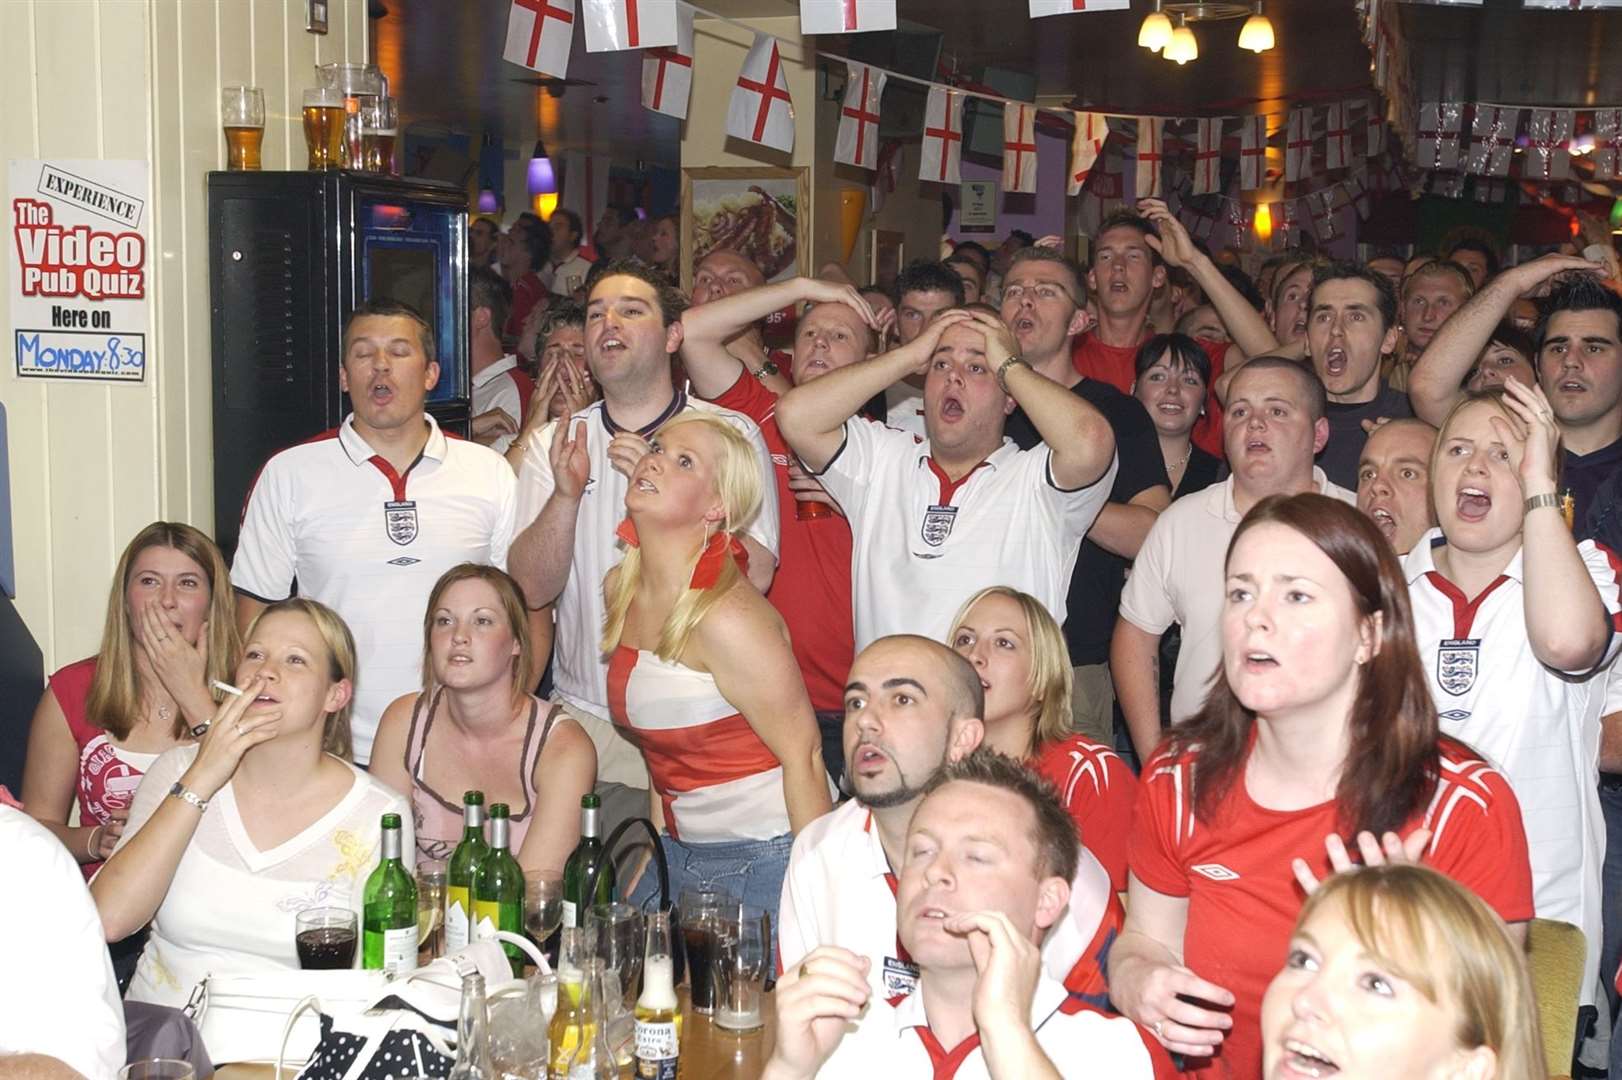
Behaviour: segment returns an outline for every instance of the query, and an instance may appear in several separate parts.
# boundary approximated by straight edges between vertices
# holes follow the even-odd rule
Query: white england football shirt
[[[269,604],[293,593],[325,603],[343,617],[357,643],[357,672],[352,724],[356,762],[367,763],[376,727],[385,708],[398,696],[421,688],[424,608],[433,586],[445,571],[465,561],[504,567],[514,525],[516,484],[509,464],[491,449],[444,434],[428,415],[429,436],[419,459],[401,476],[356,433],[352,414],[336,429],[270,457],[250,492],[230,578],[236,590]]]
[[[1521,551],[1516,554],[1501,576],[1477,598],[1467,598],[1435,568],[1435,549],[1446,542],[1439,529],[1432,529],[1403,560],[1410,587],[1418,645],[1444,733],[1468,744],[1508,778],[1520,804],[1530,854],[1536,916],[1573,923],[1585,931],[1588,947],[1583,1002],[1593,1001],[1601,939],[1600,873],[1606,836],[1597,794],[1600,723],[1608,681],[1603,669],[1614,660],[1619,644],[1619,567],[1613,554],[1589,540],[1577,546],[1612,623],[1613,634],[1600,664],[1586,672],[1557,673],[1543,666],[1533,653],[1526,630]]]
[[[472,412],[475,417],[499,407],[518,425],[522,420],[524,403],[517,383],[510,373],[517,369],[518,359],[515,354],[508,354],[471,377]],[[516,436],[502,435],[489,444],[491,449],[503,455]]]
[[[1062,625],[1071,572],[1082,540],[1107,499],[1118,465],[1115,459],[1095,483],[1073,491],[1062,491],[1051,482],[1049,449],[1045,445],[1023,452],[1009,439],[966,476],[952,483],[931,457],[928,441],[917,442],[912,435],[855,418],[844,424],[844,442],[819,477],[845,510],[853,535],[852,578],[857,652],[879,637],[905,632],[942,640],[958,607],[977,590],[994,585],[1008,585],[1036,596]]]
[[[607,446],[618,431],[601,400],[574,415],[569,422],[586,421],[589,478],[579,507],[570,572],[555,608],[557,631],[554,647],[553,681],[560,698],[608,723],[607,658],[599,648],[605,612],[602,585],[605,574],[622,560],[623,550],[615,531],[626,515],[624,501],[629,481],[608,461]],[[776,556],[778,548],[778,508],[775,477],[770,456],[757,425],[741,414],[680,393],[656,420],[636,433],[647,439],[662,423],[683,412],[694,409],[719,416],[745,434],[755,447],[761,468],[763,500],[760,511],[744,532]],[[518,478],[517,531],[521,532],[537,517],[555,488],[549,453],[557,420],[536,431],[526,447]],[[646,786],[645,776],[632,786]]]
[[[1174,623],[1182,627],[1182,642],[1175,670],[1170,715],[1172,724],[1184,722],[1199,710],[1221,658],[1220,616],[1224,597],[1225,561],[1228,546],[1241,519],[1234,502],[1234,477],[1177,500],[1156,519],[1134,562],[1121,597],[1120,616],[1147,633],[1160,636]],[[1318,493],[1355,505],[1355,493],[1331,483],[1321,469],[1313,467],[1314,487]]]

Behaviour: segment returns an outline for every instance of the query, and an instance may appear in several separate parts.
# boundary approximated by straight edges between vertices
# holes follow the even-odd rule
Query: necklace
[[[1190,442],[1181,460],[1173,467],[1167,469],[1168,478],[1173,480],[1183,472],[1191,457],[1193,446],[1192,442]]]

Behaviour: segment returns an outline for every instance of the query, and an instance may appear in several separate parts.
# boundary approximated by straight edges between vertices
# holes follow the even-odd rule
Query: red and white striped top
[[[611,656],[608,672],[609,709],[614,724],[643,754],[655,789],[660,793],[670,834],[690,843],[706,843],[772,839],[791,832],[780,762],[718,688],[711,674],[661,659],[652,652],[619,646]]]

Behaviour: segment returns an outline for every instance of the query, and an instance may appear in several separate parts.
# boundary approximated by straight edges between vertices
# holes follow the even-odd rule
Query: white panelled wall
[[[366,0],[329,0],[329,33],[322,37],[305,31],[305,0],[0,0],[0,157],[142,159],[150,161],[147,376],[139,386],[16,378],[8,300],[0,303],[6,356],[0,366],[0,401],[7,409],[18,609],[44,653],[46,672],[96,651],[113,567],[127,539],[153,519],[177,520],[213,530],[210,324],[205,176],[226,161],[218,112],[220,87],[244,83],[265,89],[267,120],[262,165],[268,171],[305,166],[300,114],[302,90],[314,84],[316,63],[368,58]],[[0,261],[0,292],[9,297],[8,262]]]

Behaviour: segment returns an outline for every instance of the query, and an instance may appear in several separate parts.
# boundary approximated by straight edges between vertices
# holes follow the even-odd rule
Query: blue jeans
[[[1616,991],[1613,983],[1622,955],[1622,916],[1617,915],[1622,901],[1622,777],[1615,774],[1601,774],[1599,796],[1606,832],[1605,857],[1602,866],[1602,901],[1603,923],[1602,949],[1599,975],[1612,1004],[1611,1016],[1618,1016]],[[1622,1079],[1622,1018],[1618,1018],[1612,1034],[1610,1049],[1610,1077]]]
[[[772,937],[776,937],[780,899],[793,838],[790,833],[765,841],[747,840],[713,843],[686,843],[662,833],[661,842],[669,868],[670,902],[677,902],[683,889],[705,887],[717,888],[737,897],[745,904],[764,909],[770,913]],[[659,896],[657,868],[650,864],[629,899],[630,903],[645,908]]]

